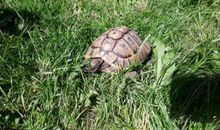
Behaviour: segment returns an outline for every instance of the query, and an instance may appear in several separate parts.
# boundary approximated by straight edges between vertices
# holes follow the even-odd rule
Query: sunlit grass
[[[219,52],[220,34],[220,1],[179,0],[155,1],[142,0],[138,1],[130,0],[125,1],[109,0],[85,0],[43,1],[33,0],[15,1],[7,0],[0,2],[0,109],[0,129],[114,129],[191,129],[219,129],[219,122],[220,80],[220,56]],[[130,79],[125,76],[125,72],[110,74],[84,74],[81,70],[83,56],[93,40],[109,28],[124,25],[136,30],[143,41],[147,36],[154,51],[150,60],[133,68],[139,71],[138,78]]]

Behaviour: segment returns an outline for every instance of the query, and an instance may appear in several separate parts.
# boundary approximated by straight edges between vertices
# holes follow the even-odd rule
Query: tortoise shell
[[[97,38],[92,44],[86,53],[84,57],[86,61],[90,59],[96,67],[96,70],[92,70],[95,71],[99,71],[110,72],[118,70],[120,70],[127,67],[131,64],[140,62],[146,60],[151,50],[150,45],[146,42],[142,44],[141,40],[138,36],[136,32],[128,28],[129,27],[121,26],[123,27],[119,27],[113,28],[107,31]]]

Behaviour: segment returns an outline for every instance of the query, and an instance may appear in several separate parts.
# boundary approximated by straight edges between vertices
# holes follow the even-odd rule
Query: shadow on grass
[[[0,112],[1,117],[6,117],[4,118],[0,118],[0,129],[3,130],[15,130],[20,127],[18,127],[20,123],[24,123],[23,122],[20,118],[20,116],[17,112],[13,112],[9,110],[4,110],[6,111],[0,111],[1,113]],[[14,127],[10,127],[12,126],[14,125]]]
[[[16,101],[11,101],[17,98],[26,85],[25,83],[30,80],[31,76],[38,71],[35,61],[34,56],[34,47],[31,45],[26,43],[28,36],[27,31],[31,31],[35,25],[39,23],[40,17],[35,13],[23,10],[17,11],[7,8],[3,8],[0,6],[0,57],[0,86],[2,90],[0,93],[0,101],[1,99],[0,108],[0,129],[17,129],[16,126],[20,126],[19,124],[21,123],[23,118],[13,107],[18,106],[14,105]],[[22,114],[26,114],[21,107],[17,107]],[[13,96],[8,96],[8,92],[13,93]],[[9,97],[5,98],[3,92]],[[9,101],[13,102],[13,105],[10,104]],[[7,34],[5,35],[1,35],[2,34]],[[15,36],[17,37],[10,37]]]
[[[172,81],[172,87],[170,92],[171,106],[170,113],[171,111],[171,117],[174,118],[178,119],[183,116],[184,117],[188,118],[189,116],[192,121],[194,121],[204,123],[211,122],[215,118],[219,119],[220,117],[220,74],[209,75],[207,74],[201,74],[197,75],[193,74],[187,74],[189,75],[181,76],[182,77],[178,76]]]
[[[17,11],[9,8],[2,7],[0,6],[0,33],[6,34],[10,36],[0,35],[0,46],[1,46],[0,51],[1,52],[0,57],[2,58],[0,61],[0,66],[3,70],[0,73],[0,77],[2,77],[2,79],[9,79],[10,75],[13,79],[19,80],[22,76],[19,76],[19,74],[26,76],[36,70],[34,67],[35,65],[29,60],[33,60],[31,56],[33,55],[34,48],[30,45],[26,44],[25,43],[28,37],[27,31],[31,31],[33,28],[33,26],[39,23],[40,17],[36,13],[23,10]],[[7,91],[9,89],[11,85],[10,80],[2,80],[1,84],[0,82],[1,87],[6,88]],[[21,51],[23,55],[27,55],[22,61],[21,59]],[[13,35],[18,36],[23,36],[21,37],[10,37]],[[22,49],[20,45],[21,45],[26,49]],[[16,72],[20,72],[19,73],[16,77]],[[15,44],[18,43],[20,44]]]
[[[10,35],[20,35],[23,31],[25,37],[28,35],[25,32],[32,29],[33,25],[38,23],[40,19],[39,15],[33,12],[31,12],[24,10],[17,11],[12,9],[6,8],[0,8],[0,31],[4,33],[6,33]]]
[[[191,6],[198,6],[199,4],[203,4],[209,6],[210,6],[215,2],[212,0],[204,0],[206,1],[198,0],[185,0],[181,2],[183,2],[183,3],[186,7]],[[176,1],[180,2],[178,0]]]

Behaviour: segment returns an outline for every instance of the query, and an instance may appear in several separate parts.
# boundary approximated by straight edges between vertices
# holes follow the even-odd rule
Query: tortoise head
[[[84,61],[84,64],[82,68],[83,72],[92,72],[93,73],[99,70],[100,66],[103,61],[101,58],[93,58],[89,59],[85,59]]]

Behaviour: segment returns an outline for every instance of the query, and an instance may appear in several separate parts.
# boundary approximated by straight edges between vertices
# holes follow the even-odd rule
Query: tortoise
[[[122,27],[118,27],[112,28],[105,32],[94,41],[87,51],[84,57],[84,61],[83,71],[86,72],[104,72],[109,73],[118,71],[126,68],[130,65],[134,63],[138,63],[144,61],[148,58],[151,51],[151,48],[148,42],[142,42],[135,31],[130,29],[129,28],[125,26],[120,26]],[[137,72],[133,71],[127,76],[131,77],[135,77],[136,73]]]

